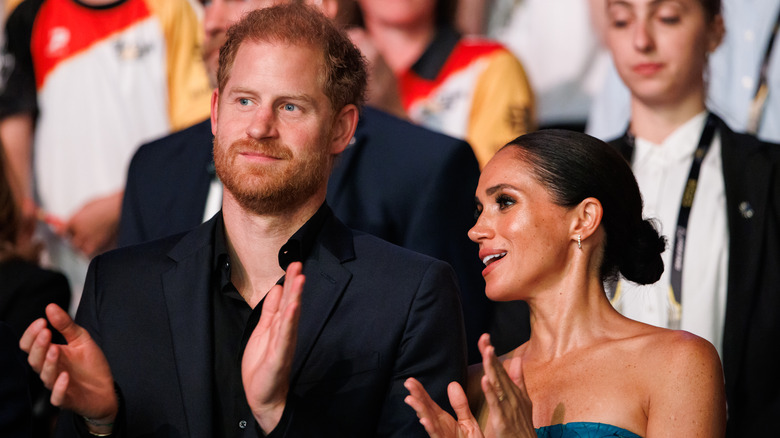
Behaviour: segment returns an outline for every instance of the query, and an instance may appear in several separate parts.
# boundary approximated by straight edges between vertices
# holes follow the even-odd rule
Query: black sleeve
[[[0,322],[0,371],[0,407],[0,436],[11,438],[22,438],[31,436],[32,430],[32,406],[29,393],[26,384],[26,371],[22,358],[23,354],[19,348],[17,338],[9,326],[4,323]]]
[[[6,22],[5,35],[5,42],[0,59],[0,119],[17,114],[37,114],[37,99],[35,75],[31,51],[31,43],[34,20],[44,0],[25,0],[16,7]]]

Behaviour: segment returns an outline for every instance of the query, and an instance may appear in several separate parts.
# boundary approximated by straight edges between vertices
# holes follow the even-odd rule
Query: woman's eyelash
[[[501,195],[496,196],[495,201],[497,205],[498,203],[499,209],[504,209],[509,207],[515,203],[515,202],[514,198],[504,194],[499,194]]]

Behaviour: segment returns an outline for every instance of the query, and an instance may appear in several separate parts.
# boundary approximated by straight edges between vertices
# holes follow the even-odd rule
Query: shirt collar
[[[439,73],[442,69],[461,37],[461,35],[453,28],[449,26],[442,26],[437,29],[433,39],[429,45],[417,61],[412,65],[411,70],[420,77],[427,80],[435,80]]]
[[[707,119],[708,111],[705,110],[696,115],[683,124],[665,138],[661,144],[655,144],[647,140],[637,137],[635,141],[636,146],[635,157],[636,162],[642,162],[650,155],[658,156],[669,162],[690,159],[697,148]]]
[[[303,261],[308,257],[327,218],[332,215],[332,211],[325,201],[313,216],[296,231],[280,249],[278,256],[278,264],[284,271],[294,261]],[[230,259],[228,251],[223,217],[221,210],[216,218],[214,242],[213,264],[212,268],[219,283],[220,290],[230,282]]]

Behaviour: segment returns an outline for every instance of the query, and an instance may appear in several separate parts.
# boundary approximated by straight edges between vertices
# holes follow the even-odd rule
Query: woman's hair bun
[[[625,242],[623,255],[620,259],[618,269],[626,279],[641,285],[654,283],[659,279],[664,269],[664,265],[661,255],[666,247],[666,238],[660,235],[651,220],[642,220],[638,225],[636,232],[632,234],[634,237],[633,242]]]

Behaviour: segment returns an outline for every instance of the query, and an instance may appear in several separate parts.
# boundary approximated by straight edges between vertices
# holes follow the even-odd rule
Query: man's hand
[[[121,209],[123,191],[92,200],[80,208],[68,221],[65,228],[66,235],[70,237],[71,244],[87,256],[91,257],[115,246]]]
[[[246,346],[242,360],[242,377],[245,393],[252,412],[259,425],[266,434],[270,432],[278,425],[285,407],[289,388],[289,381],[296,342],[301,298],[305,277],[301,274],[302,266],[300,262],[293,262],[287,269],[284,286],[276,285],[269,292],[263,304],[261,317]]]
[[[41,318],[33,322],[24,333],[20,341],[20,348],[28,353],[28,362],[39,375],[45,386],[52,391],[51,403],[56,406],[73,411],[77,414],[91,419],[97,424],[113,424],[118,412],[118,400],[115,392],[113,378],[107,361],[103,353],[85,329],[75,324],[68,314],[55,304],[49,304],[46,309],[47,318],[55,329],[62,334],[66,341],[66,346],[51,343],[52,335],[46,324],[46,320]],[[97,433],[105,433],[106,429],[87,424],[90,429]]]

